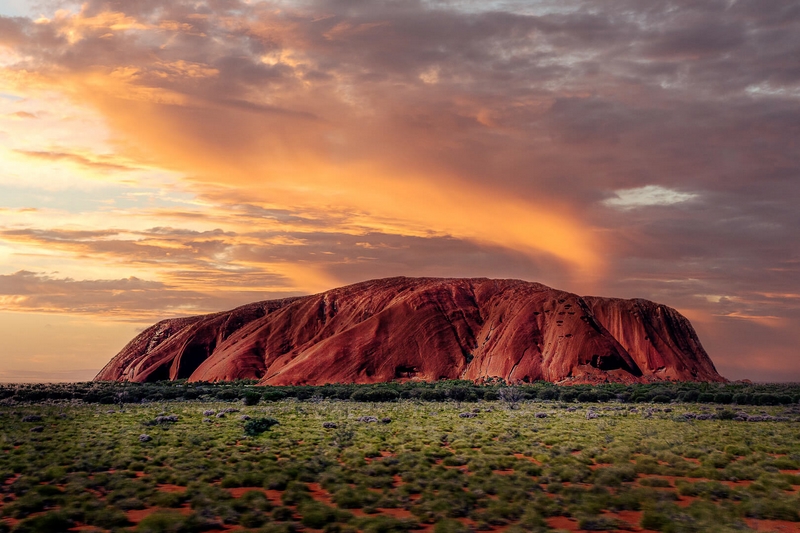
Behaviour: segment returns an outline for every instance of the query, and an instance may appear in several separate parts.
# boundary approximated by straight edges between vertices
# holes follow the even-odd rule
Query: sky
[[[252,301],[312,293],[368,279],[393,276],[525,278],[578,294],[650,299],[674,307],[691,320],[718,370],[729,379],[800,382],[800,5],[794,0],[555,1],[175,0],[3,1],[0,5],[0,339],[0,381],[72,381],[89,379],[140,330],[160,319],[223,310]]]

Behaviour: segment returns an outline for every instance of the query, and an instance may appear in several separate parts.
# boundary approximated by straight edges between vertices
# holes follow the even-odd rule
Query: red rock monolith
[[[222,381],[254,378],[267,385],[385,382],[395,380],[433,381],[443,379],[491,380],[497,378],[513,383],[542,380],[561,383],[644,382],[668,380],[679,381],[723,381],[687,319],[669,307],[641,299],[629,300],[579,296],[536,283],[515,280],[410,278],[400,277],[363,282],[310,296],[252,303],[226,312],[160,321],[137,336],[97,375],[96,380],[147,382],[159,380]]]

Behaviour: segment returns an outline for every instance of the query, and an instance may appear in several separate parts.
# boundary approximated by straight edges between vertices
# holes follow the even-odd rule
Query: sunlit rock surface
[[[722,381],[689,321],[675,310],[650,301],[578,296],[536,283],[514,280],[414,278],[397,278],[368,281],[309,296],[252,303],[227,312],[161,321],[138,335],[99,373],[95,380],[150,381],[187,378],[192,381],[255,379],[266,385],[385,382],[389,381],[459,379],[480,381],[498,378],[517,383],[541,380],[564,383],[643,382],[666,380],[693,381]]]

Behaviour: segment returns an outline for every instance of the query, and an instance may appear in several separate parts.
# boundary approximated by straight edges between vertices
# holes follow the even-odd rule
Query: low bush
[[[274,426],[279,424],[277,419],[270,417],[262,417],[249,420],[244,424],[244,431],[249,436],[257,436],[262,434]]]
[[[258,405],[262,397],[260,393],[253,391],[249,391],[244,394],[243,403],[248,406],[253,406]]]

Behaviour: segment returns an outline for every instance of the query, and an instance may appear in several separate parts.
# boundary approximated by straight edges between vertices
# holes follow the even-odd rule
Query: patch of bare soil
[[[14,475],[4,481],[3,485],[11,485],[21,478],[21,474],[14,474]]]
[[[549,528],[553,529],[557,529],[569,531],[579,531],[578,527],[578,523],[575,519],[561,516],[557,516],[553,517],[550,517],[545,520]]]
[[[185,503],[181,507],[173,509],[167,509],[159,507],[151,507],[143,509],[134,510],[130,510],[126,512],[127,517],[130,522],[137,524],[150,515],[160,510],[176,512],[185,515],[191,514],[192,510],[189,504]]]
[[[259,487],[235,487],[226,489],[234,498],[241,498],[246,492],[255,491],[262,492],[272,504],[282,505],[281,500],[282,491],[270,489],[266,489]]]
[[[336,505],[332,499],[332,495],[318,483],[308,483],[307,485],[310,492],[311,497],[315,500],[330,506],[336,507]]]
[[[537,465],[541,465],[541,462],[532,457],[524,455],[525,454],[519,453],[515,453],[512,455],[518,459],[525,460],[532,462],[532,463]]]
[[[693,502],[698,500],[699,498],[695,496],[680,496],[680,499],[676,501],[675,502],[676,505],[684,508],[690,506]]]
[[[641,481],[645,479],[661,479],[665,480],[670,483],[670,487],[648,487],[656,490],[660,490],[673,491],[675,486],[675,481],[678,479],[683,479],[675,476],[652,474],[639,474],[635,482],[638,485],[642,486]]]
[[[754,482],[751,480],[736,480],[738,481],[721,480],[720,483],[729,487],[734,488],[745,488],[751,485]],[[701,481],[707,481],[709,480],[703,479]]]
[[[747,525],[751,528],[757,531],[762,532],[791,533],[796,533],[800,532],[800,523],[777,520],[763,520],[751,518],[745,518]]]
[[[171,484],[157,484],[156,489],[162,492],[169,493],[183,493],[188,489],[184,486],[182,486]]]

